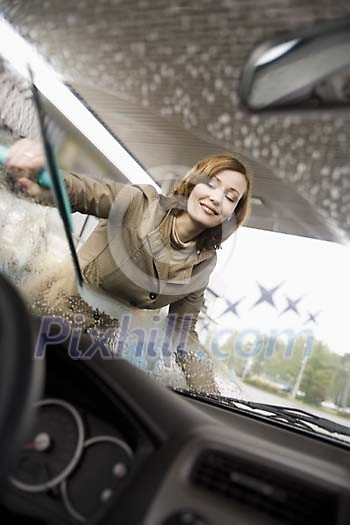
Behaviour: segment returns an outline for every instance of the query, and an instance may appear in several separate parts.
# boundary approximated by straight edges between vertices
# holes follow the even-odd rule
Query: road
[[[347,418],[330,414],[314,407],[310,405],[307,405],[297,400],[291,400],[287,398],[278,396],[278,395],[261,390],[245,383],[242,383],[243,394],[243,398],[252,401],[270,404],[280,405],[288,407],[297,408],[309,412],[313,414],[333,421],[346,426],[350,427],[350,418]]]

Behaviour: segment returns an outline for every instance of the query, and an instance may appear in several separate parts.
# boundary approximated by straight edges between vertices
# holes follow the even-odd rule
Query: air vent
[[[337,497],[333,494],[296,478],[262,465],[218,451],[206,451],[200,457],[196,463],[191,475],[191,482],[206,488],[213,492],[235,501],[246,504],[251,508],[281,520],[282,524],[295,525],[328,525],[336,523]]]

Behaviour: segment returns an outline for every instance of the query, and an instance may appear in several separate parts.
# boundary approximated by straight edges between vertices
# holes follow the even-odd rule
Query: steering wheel
[[[0,480],[8,475],[15,461],[16,455],[25,438],[25,434],[31,419],[31,410],[43,384],[43,361],[33,359],[34,340],[31,319],[24,302],[18,291],[4,276],[0,275],[0,409]]]

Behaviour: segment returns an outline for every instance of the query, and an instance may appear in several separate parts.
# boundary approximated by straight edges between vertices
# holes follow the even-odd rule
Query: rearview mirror
[[[346,105],[350,107],[350,17],[310,30],[285,36],[260,44],[250,55],[242,73],[240,89],[240,99],[243,105],[252,111],[298,106],[308,108],[333,107]]]

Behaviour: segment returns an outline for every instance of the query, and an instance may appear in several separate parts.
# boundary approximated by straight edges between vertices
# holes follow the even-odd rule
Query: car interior
[[[324,397],[312,406],[301,401],[307,386],[301,375],[308,365],[306,357],[290,398],[289,383],[280,397],[245,397],[245,379],[254,365],[247,359],[237,379],[237,389],[223,391],[222,395],[188,389],[182,379],[139,361],[108,354],[105,340],[31,313],[22,289],[24,280],[57,260],[71,254],[82,296],[89,297],[79,269],[78,249],[96,225],[96,217],[72,214],[56,163],[85,174],[135,184],[151,184],[165,192],[171,176],[180,179],[196,159],[232,148],[246,158],[254,170],[254,190],[250,217],[245,229],[312,239],[349,249],[350,169],[348,126],[350,119],[349,63],[350,33],[350,7],[347,2],[282,0],[265,2],[234,0],[188,2],[159,0],[79,2],[0,0],[0,163],[5,165],[7,148],[18,138],[29,137],[42,141],[45,148],[50,187],[58,210],[41,207],[13,194],[2,165],[0,175],[0,517],[3,524],[14,520],[25,524],[212,525],[348,525],[350,521],[350,378],[346,340],[329,391],[339,383],[339,396]],[[205,322],[215,331],[211,302],[222,300],[214,285],[208,289],[200,324],[204,341]],[[319,284],[320,290],[342,265],[335,259]],[[343,289],[334,290],[346,315],[347,274]],[[325,406],[327,398],[336,401],[337,409]],[[59,158],[61,143],[70,143]]]

